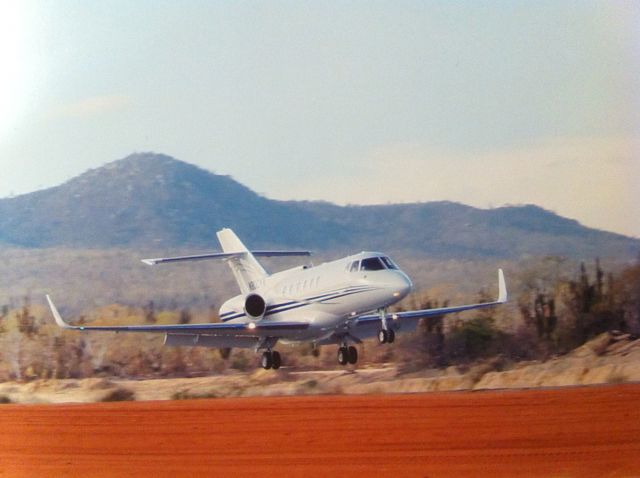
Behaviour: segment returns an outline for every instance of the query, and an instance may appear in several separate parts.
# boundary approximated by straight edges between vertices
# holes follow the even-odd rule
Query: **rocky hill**
[[[143,152],[86,172],[59,186],[12,198],[0,199],[0,245],[24,247],[138,248],[168,250],[181,246],[216,249],[215,231],[223,227],[231,227],[252,247],[300,247],[327,251],[372,249],[409,252],[439,258],[517,258],[527,255],[563,255],[577,259],[599,257],[633,258],[640,250],[640,240],[585,227],[577,222],[532,205],[503,207],[486,210],[449,202],[343,207],[323,202],[276,201],[259,195],[227,176],[218,175],[164,155]]]

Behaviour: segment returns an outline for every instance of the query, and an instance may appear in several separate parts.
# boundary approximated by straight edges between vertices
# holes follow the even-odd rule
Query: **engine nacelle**
[[[260,294],[252,293],[246,296],[244,306],[244,310],[247,316],[254,320],[258,320],[264,317],[266,311],[267,305],[265,300]]]

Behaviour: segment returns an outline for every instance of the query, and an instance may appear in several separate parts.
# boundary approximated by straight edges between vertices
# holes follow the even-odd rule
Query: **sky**
[[[0,1],[0,198],[57,185],[87,170],[136,152],[155,151],[227,175],[270,198],[327,200],[343,205],[448,200],[485,208],[513,204],[536,204],[590,226],[640,238],[640,3],[616,1],[478,2],[474,1],[224,2],[194,1]]]

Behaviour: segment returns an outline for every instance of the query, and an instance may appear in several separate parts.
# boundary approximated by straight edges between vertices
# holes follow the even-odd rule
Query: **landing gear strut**
[[[275,370],[280,368],[281,364],[281,357],[278,351],[266,351],[262,354],[261,361],[261,366],[265,369],[269,369],[273,368]]]
[[[356,364],[358,359],[358,352],[356,347],[343,345],[338,350],[337,358],[340,365],[346,365],[347,363],[352,364]]]

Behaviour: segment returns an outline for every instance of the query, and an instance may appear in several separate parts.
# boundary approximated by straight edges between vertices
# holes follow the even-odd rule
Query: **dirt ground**
[[[472,476],[557,476],[561,477],[640,476],[640,384],[536,390],[351,396],[314,396],[50,405],[0,405],[0,476],[276,476],[414,476],[427,477]]]

